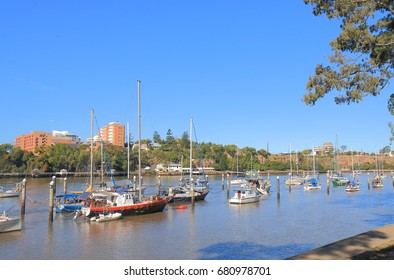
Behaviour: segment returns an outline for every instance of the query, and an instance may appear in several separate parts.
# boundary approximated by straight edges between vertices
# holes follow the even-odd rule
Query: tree
[[[166,136],[166,141],[169,143],[173,143],[175,139],[172,133],[171,129],[168,129]]]
[[[154,131],[153,140],[154,143],[156,143],[160,144],[162,140],[161,139],[161,138],[158,132],[156,131]]]
[[[181,139],[181,143],[183,148],[188,149],[190,148],[190,143],[189,136],[188,132],[184,131],[186,132],[183,132]]]
[[[384,147],[379,151],[381,152],[379,153],[388,154],[392,151],[391,150],[390,146],[386,146]]]
[[[308,93],[304,95],[303,100],[308,105],[314,105],[317,100],[323,97],[328,93],[335,90],[346,93],[335,96],[335,102],[339,104],[357,102],[370,95],[374,96],[379,95],[393,76],[394,60],[394,2],[390,0],[324,0],[304,0],[304,3],[313,5],[313,14],[317,16],[326,15],[328,19],[338,19],[342,21],[341,28],[342,32],[330,44],[333,50],[333,55],[329,57],[330,66],[317,65],[313,76],[309,78],[307,85]],[[394,94],[392,94],[388,102],[388,109],[394,116]]]

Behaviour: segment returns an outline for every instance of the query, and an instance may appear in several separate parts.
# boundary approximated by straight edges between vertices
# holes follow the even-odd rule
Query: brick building
[[[121,124],[118,122],[112,122],[108,125],[101,128],[100,129],[98,135],[98,139],[108,143],[110,143],[116,146],[120,146],[123,147],[125,143],[125,126]]]
[[[52,143],[52,136],[50,133],[35,131],[34,131],[29,134],[26,134],[18,136],[15,141],[15,147],[19,147],[23,150],[29,151],[30,152],[34,152],[36,148],[36,147],[45,146],[50,146]]]

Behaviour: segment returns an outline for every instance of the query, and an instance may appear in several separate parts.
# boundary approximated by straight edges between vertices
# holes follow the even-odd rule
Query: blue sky
[[[1,124],[0,143],[12,143],[17,135],[38,131],[66,130],[79,135],[84,139],[90,135],[90,108],[94,108],[100,127],[116,120],[124,124],[130,121],[132,137],[137,138],[137,80],[141,80],[142,138],[152,138],[155,130],[164,139],[169,128],[175,136],[181,137],[182,133],[189,130],[189,118],[193,117],[199,142],[211,142],[224,145],[233,144],[243,147],[267,148],[267,142],[271,153],[287,152],[290,142],[294,150],[301,150],[330,141],[334,143],[338,136],[338,144],[369,152],[373,152],[389,144],[390,132],[387,123],[393,119],[386,108],[390,88],[385,89],[380,96],[367,98],[361,103],[349,105],[335,105],[333,93],[318,102],[314,107],[306,106],[302,101],[306,83],[317,63],[326,63],[331,51],[328,43],[340,32],[338,24],[323,17],[313,17],[312,8],[300,1],[262,1],[256,0],[234,1],[184,1],[178,0],[96,1],[26,1],[0,1],[0,60]]]

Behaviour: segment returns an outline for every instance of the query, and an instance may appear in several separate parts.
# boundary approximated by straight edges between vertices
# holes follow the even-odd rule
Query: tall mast
[[[127,122],[127,152],[127,179],[130,179],[130,124],[131,123]]]
[[[139,161],[138,165],[139,169],[138,173],[139,177],[138,183],[139,193],[139,197],[141,200],[142,196],[142,193],[141,188],[142,190],[141,183],[141,130],[140,126],[141,121],[140,102],[140,85],[141,81],[139,80],[137,80],[137,84],[138,100],[138,161]]]
[[[94,125],[94,111],[92,107],[91,112],[91,140],[90,157],[90,187],[93,188],[93,143]]]
[[[191,116],[190,121],[190,172],[189,177],[191,181],[192,177],[192,154],[193,156],[192,151],[193,146],[192,145],[192,125],[193,121]]]
[[[190,184],[192,197],[191,200],[193,204],[194,202],[194,185],[192,177],[192,154],[193,156],[192,149],[193,149],[192,142],[192,136],[193,124],[193,120],[191,116],[190,121]]]

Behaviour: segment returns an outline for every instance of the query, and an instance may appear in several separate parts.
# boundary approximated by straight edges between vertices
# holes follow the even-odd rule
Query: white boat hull
[[[260,195],[259,197],[247,198],[233,198],[229,199],[229,202],[232,204],[244,204],[258,202],[260,198]]]
[[[254,203],[259,201],[261,196],[261,194],[254,190],[250,189],[240,189],[242,190],[237,190],[234,195],[229,201],[230,204],[241,204]]]
[[[97,217],[92,217],[90,220],[90,221],[99,223],[100,222],[105,222],[119,219],[123,216],[122,215],[121,213],[111,213],[104,215],[105,214],[101,214]]]
[[[18,218],[4,218],[0,217],[0,233],[8,232],[12,231],[16,231],[21,230],[21,220]]]

